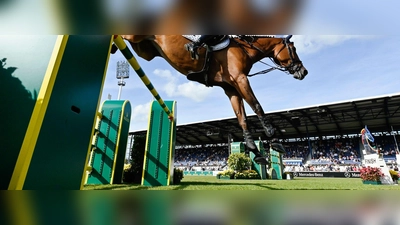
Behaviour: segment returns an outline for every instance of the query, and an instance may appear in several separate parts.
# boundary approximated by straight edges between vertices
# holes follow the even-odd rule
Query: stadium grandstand
[[[276,136],[286,149],[287,154],[283,156],[286,171],[357,171],[360,167],[362,156],[360,146],[360,132],[366,125],[375,138],[376,147],[380,149],[387,164],[392,167],[396,162],[397,145],[400,135],[400,92],[396,94],[357,99],[270,112],[265,113],[276,129]],[[177,125],[175,160],[175,166],[186,171],[219,171],[225,169],[229,151],[230,143],[243,141],[242,130],[237,121],[236,117]],[[255,139],[268,140],[256,115],[248,115],[247,121]],[[146,135],[146,130],[129,132],[131,141],[134,135]]]

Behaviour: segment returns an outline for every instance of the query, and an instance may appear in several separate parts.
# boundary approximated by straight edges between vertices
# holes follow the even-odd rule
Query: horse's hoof
[[[254,159],[254,163],[255,162],[258,164],[263,165],[267,165],[268,163],[268,162],[264,157],[260,156],[258,157],[254,157],[253,161]]]
[[[266,134],[268,138],[269,136],[269,138],[274,136],[275,132],[275,128],[268,128],[270,129],[266,129]]]
[[[284,148],[282,144],[278,143],[271,143],[271,148],[276,151],[281,153],[286,154],[286,150]]]
[[[246,139],[245,143],[247,147],[250,151],[255,151],[253,150],[257,151],[258,151],[258,150],[254,142],[255,141],[247,141]]]
[[[266,136],[270,138],[274,136],[275,132],[275,128],[271,125],[267,123],[263,123],[263,126]]]

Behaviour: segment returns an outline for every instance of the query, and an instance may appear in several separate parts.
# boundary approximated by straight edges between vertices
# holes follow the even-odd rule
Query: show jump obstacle
[[[269,150],[269,158],[267,167],[264,165],[257,164],[253,159],[255,157],[254,153],[250,152],[249,156],[252,160],[252,168],[260,175],[261,179],[279,179],[277,180],[283,179],[283,166],[282,157],[281,153],[277,152],[271,148]],[[231,145],[231,154],[234,153],[241,153],[245,152],[245,147],[243,143],[244,142],[232,142]],[[266,154],[265,153],[265,150],[262,142],[260,141],[255,141],[256,146],[262,155]]]
[[[176,132],[176,121],[170,122],[163,110],[163,108],[155,101],[152,102],[146,141],[146,148],[144,157],[144,161],[141,184],[145,186],[165,186],[173,184],[173,169],[175,148]],[[174,112],[174,118],[176,118],[176,101],[166,101],[166,105]]]
[[[176,134],[176,101],[168,101],[165,103],[156,90],[138,63],[136,59],[121,37],[116,35],[114,38],[114,42],[119,49],[157,101],[158,104],[154,101],[151,108],[147,135],[146,142],[146,146],[141,184],[147,186],[165,186],[173,183],[173,169]]]
[[[7,65],[1,62],[1,90],[10,90],[9,95],[0,95],[0,102],[8,104],[0,112],[2,120],[3,139],[0,150],[0,190],[77,190],[82,189],[85,182],[87,165],[92,149],[92,138],[95,133],[95,128],[100,100],[111,48],[113,41],[123,52],[127,52],[119,44],[122,39],[118,36],[95,36],[85,35],[81,36],[66,35],[49,37],[35,36],[26,36],[21,44],[29,43],[29,48],[15,49],[15,39],[8,37],[0,37],[0,51],[7,60]],[[133,67],[167,114],[166,118],[171,120],[171,126],[175,126],[175,103],[171,106],[174,110],[170,111],[132,56],[129,61]],[[109,172],[111,167],[118,167],[119,154],[115,152],[117,159],[108,162]],[[164,165],[159,164],[156,180],[161,175],[160,170],[169,171]],[[159,156],[152,153],[145,153],[151,162]],[[118,175],[109,178],[109,182],[115,182]],[[175,134],[170,134],[170,141],[174,142]],[[151,134],[152,139],[162,137],[155,134]],[[173,160],[173,153],[169,153],[169,160]],[[33,55],[27,60],[23,60],[27,55]],[[8,65],[17,69],[5,69]],[[173,148],[173,144],[168,144]]]
[[[124,164],[131,114],[131,106],[129,101],[125,100],[105,100],[101,108],[101,112],[98,115],[98,120],[93,141],[93,146],[89,162],[88,173],[86,184],[118,184],[122,183]]]
[[[252,169],[253,169],[259,174],[261,179],[267,179],[266,168],[266,166],[257,164],[253,159],[255,155],[251,151],[249,155],[252,160]],[[243,142],[232,142],[230,148],[230,152],[231,154],[236,153],[241,153],[245,152],[245,147]],[[259,141],[255,141],[255,143],[261,154],[264,155],[265,150],[262,144],[263,143]]]

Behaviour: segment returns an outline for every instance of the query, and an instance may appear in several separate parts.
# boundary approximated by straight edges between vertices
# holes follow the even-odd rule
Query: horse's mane
[[[275,38],[275,36],[271,35],[230,35],[228,36],[232,39],[238,39],[244,41],[248,43],[253,43],[259,39],[260,38]]]
[[[239,38],[244,36],[245,37],[249,37],[264,38],[275,38],[275,36],[273,35],[228,35],[232,38]]]

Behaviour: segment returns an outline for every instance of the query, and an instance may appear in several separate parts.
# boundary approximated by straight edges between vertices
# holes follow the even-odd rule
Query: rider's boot
[[[248,130],[244,130],[244,132],[243,133],[246,145],[249,150],[250,151],[254,153],[255,157],[254,156],[254,161],[258,164],[262,165],[266,165],[268,163],[266,159],[260,152],[257,148],[253,139],[250,132]]]
[[[190,52],[192,57],[192,59],[198,59],[199,56],[197,51],[199,47],[200,47],[208,41],[214,37],[214,35],[201,35],[201,37],[196,41],[185,44],[185,46],[186,50]]]

